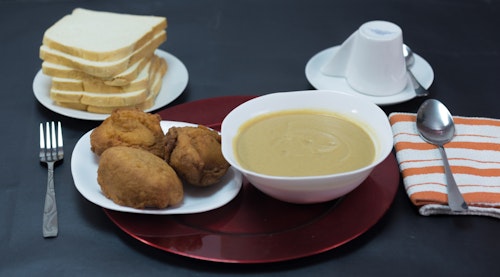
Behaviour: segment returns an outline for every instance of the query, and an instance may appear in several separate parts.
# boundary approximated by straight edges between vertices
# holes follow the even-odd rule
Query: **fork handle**
[[[57,209],[55,196],[54,183],[54,162],[47,162],[48,170],[47,189],[46,193],[44,209],[43,218],[43,237],[56,237],[58,233],[58,226]]]

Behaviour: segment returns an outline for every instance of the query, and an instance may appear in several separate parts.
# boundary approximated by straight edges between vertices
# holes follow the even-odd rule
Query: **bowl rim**
[[[380,152],[370,164],[357,169],[339,173],[319,175],[301,176],[280,176],[264,174],[249,170],[240,165],[234,154],[234,149],[231,149],[231,155],[235,159],[228,159],[226,156],[226,151],[227,147],[222,147],[222,151],[223,155],[229,164],[246,175],[250,175],[256,177],[275,181],[290,180],[296,181],[328,179],[338,177],[348,177],[352,175],[356,175],[371,170],[387,158],[393,148],[393,140],[391,143],[380,141]],[[221,125],[221,139],[223,144],[226,119],[233,115],[245,106],[250,105],[256,102],[262,101],[263,98],[271,98],[283,96],[286,94],[307,94],[311,93],[327,95],[337,94],[362,102],[366,105],[370,106],[378,112],[384,115],[387,119],[385,126],[392,132],[388,118],[384,111],[376,104],[366,99],[359,96],[350,94],[346,92],[334,90],[302,90],[298,91],[285,91],[266,94],[253,98],[239,105],[229,112],[224,118]],[[277,112],[287,109],[278,109],[271,112]],[[374,132],[379,132],[374,128],[372,128]],[[291,110],[301,108],[288,108]],[[232,140],[235,138],[229,138]],[[231,147],[233,144],[231,141]]]

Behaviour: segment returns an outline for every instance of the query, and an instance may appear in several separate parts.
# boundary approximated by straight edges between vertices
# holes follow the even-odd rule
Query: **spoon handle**
[[[411,80],[412,85],[413,85],[416,96],[420,97],[424,97],[428,95],[429,93],[418,81],[415,77],[414,75],[409,68],[408,68],[407,72]]]
[[[464,211],[468,209],[468,207],[462,195],[459,190],[451,171],[448,160],[445,150],[443,146],[438,146],[441,153],[443,160],[445,170],[445,174],[447,182],[448,201],[448,205],[449,205],[452,211]]]

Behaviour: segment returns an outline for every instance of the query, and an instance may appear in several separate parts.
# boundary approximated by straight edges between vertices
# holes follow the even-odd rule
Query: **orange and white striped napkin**
[[[416,114],[408,113],[391,113],[389,117],[393,132],[396,155],[403,178],[404,185],[407,193],[413,204],[419,207],[419,213],[423,215],[448,214],[462,214],[490,216],[500,218],[500,120],[488,118],[467,117],[453,116],[456,126],[456,134],[452,141],[444,146],[456,182],[470,209],[464,212],[452,212],[447,204],[447,193],[442,158],[437,147],[424,141],[418,134],[416,127]]]

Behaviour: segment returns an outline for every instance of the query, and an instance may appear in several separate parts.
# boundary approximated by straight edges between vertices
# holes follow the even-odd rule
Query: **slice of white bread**
[[[51,89],[50,92],[50,96],[54,101],[62,103],[64,102],[75,103],[79,103],[87,105],[94,105],[106,107],[122,106],[126,106],[135,105],[142,102],[146,99],[148,93],[148,89],[145,89],[123,93],[97,93],[78,91],[66,91]]]
[[[73,10],[72,14],[66,15],[45,31],[43,38],[43,44],[52,49],[57,50],[72,56],[87,60],[100,62],[121,60],[131,55],[153,39],[158,33],[167,28],[167,22],[166,17],[123,14],[99,11],[78,8]]]
[[[163,61],[161,67],[155,74],[147,97],[144,102],[128,107],[134,107],[143,110],[149,109],[153,106],[161,88],[163,83],[163,76],[167,69],[167,64]],[[99,113],[110,114],[114,110],[121,107],[103,107],[88,105],[86,109],[87,111],[95,113]]]
[[[40,58],[45,61],[52,63],[68,66],[84,72],[87,74],[104,79],[113,79],[113,77],[127,70],[131,66],[142,59],[151,55],[166,39],[166,32],[162,30],[154,36],[152,40],[148,42],[138,49],[129,55],[121,59],[113,61],[92,61],[71,55],[44,45],[40,46]]]
[[[147,89],[121,93],[102,93],[78,91],[67,91],[51,89],[50,93],[51,97],[57,105],[74,109],[83,110],[96,113],[111,113],[114,109],[122,107],[137,107],[143,110],[152,107],[162,85],[163,77],[167,70],[167,65],[165,60],[159,57],[155,57],[154,61],[150,67],[150,72],[149,85]]]
[[[107,85],[106,82],[101,79],[89,75],[81,76],[83,78],[70,78],[52,77],[52,90],[69,91],[101,92],[104,93],[116,93],[136,91],[148,88],[150,79],[151,67],[159,57],[153,56],[146,64],[141,71],[137,74],[136,78],[130,81],[127,85],[117,86]]]
[[[154,104],[157,96],[161,88],[162,84],[162,78],[160,72],[157,72],[155,76],[153,85],[149,91],[148,96],[145,101],[136,105],[124,106],[103,107],[99,106],[86,105],[81,103],[63,102],[56,102],[57,105],[68,108],[86,111],[94,113],[106,114],[110,114],[114,110],[118,108],[130,107],[130,108],[134,107],[139,109],[144,110],[151,108]]]
[[[85,80],[83,79],[90,79],[88,78],[102,80],[106,85],[111,86],[123,86],[128,85],[132,80],[136,79],[139,74],[149,62],[151,57],[145,57],[134,64],[128,68],[124,71],[114,76],[110,79],[105,79],[94,77],[82,71],[73,68],[68,66],[53,63],[45,61],[42,64],[42,72],[46,75],[56,78]]]

